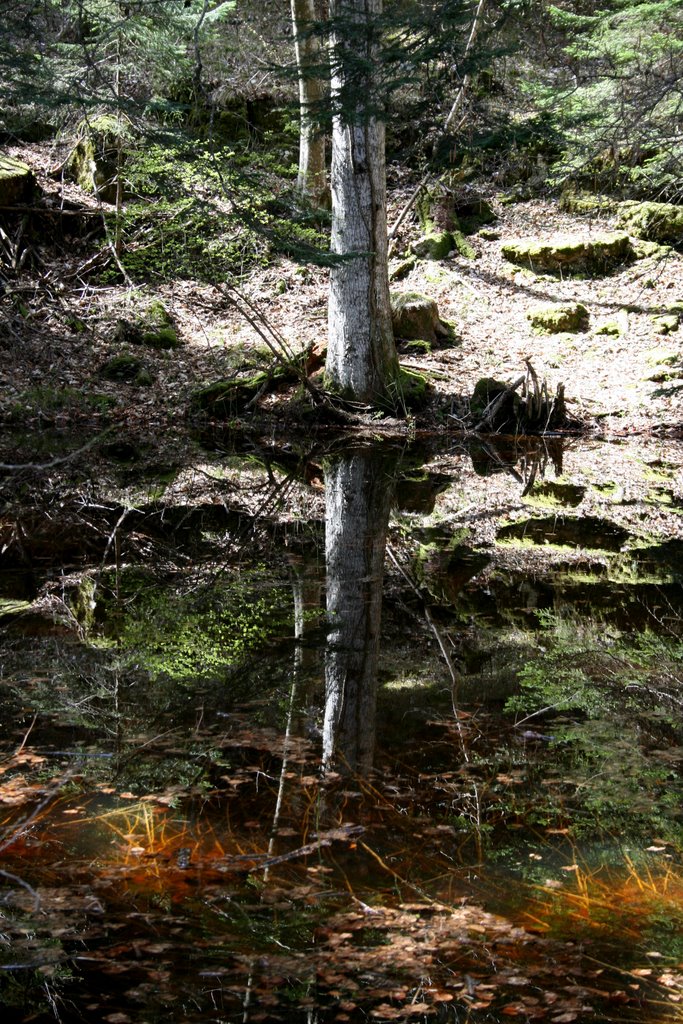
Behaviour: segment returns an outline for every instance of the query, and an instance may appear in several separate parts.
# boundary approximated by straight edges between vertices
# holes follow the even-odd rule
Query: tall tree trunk
[[[316,123],[316,115],[324,98],[325,86],[321,68],[327,59],[320,36],[310,31],[316,20],[315,0],[291,0],[291,12],[299,85],[300,115],[298,190],[315,205],[327,205],[329,197],[325,161],[325,134]]]
[[[323,758],[326,765],[336,763],[345,770],[362,773],[371,769],[375,739],[375,715],[385,546],[393,484],[392,464],[386,458],[374,459],[363,451],[337,457],[326,468],[326,549],[328,636],[325,673],[326,689],[323,734]]]
[[[376,93],[373,71],[377,48],[374,25],[382,7],[382,0],[330,0],[333,33],[331,41],[331,93],[333,113],[331,181],[332,199],[332,252],[344,258],[332,265],[327,325],[329,330],[326,376],[328,387],[356,401],[395,406],[399,369],[392,331],[388,276],[384,123],[377,116],[380,106]]]

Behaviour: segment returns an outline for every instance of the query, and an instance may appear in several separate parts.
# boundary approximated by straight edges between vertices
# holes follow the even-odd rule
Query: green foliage
[[[318,224],[309,223],[305,211],[297,211],[292,194],[267,157],[248,156],[249,169],[242,167],[242,155],[231,148],[216,149],[177,135],[133,152],[126,167],[129,190],[134,197],[126,205],[123,223],[122,263],[132,279],[155,281],[179,277],[218,283],[239,275],[256,263],[266,264],[273,249],[324,263],[327,258],[327,241]]]
[[[544,110],[549,113],[565,140],[565,155],[555,170],[560,179],[570,175],[633,195],[680,197],[680,163],[683,155],[678,128],[681,111],[680,85],[683,74],[683,9],[677,0],[611,0],[594,13],[576,12],[573,3],[546,8],[555,42],[555,57],[526,88]]]
[[[242,572],[227,584],[218,585],[209,592],[185,594],[172,589],[162,590],[155,588],[139,594],[136,612],[124,620],[119,637],[120,647],[154,678],[163,678],[178,681],[189,681],[198,677],[218,677],[263,646],[269,639],[292,631],[291,596],[273,582],[264,568]]]

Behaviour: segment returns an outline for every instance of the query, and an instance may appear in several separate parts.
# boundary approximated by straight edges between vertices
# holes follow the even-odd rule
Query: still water
[[[116,464],[93,483],[33,479],[15,492],[1,525],[0,612],[2,616],[0,810],[0,988],[4,1021],[172,1022],[227,1021],[662,1021],[683,1019],[682,714],[683,451],[662,442],[588,443],[498,438],[442,448],[394,443],[301,450],[264,444],[236,453],[225,439],[211,437],[190,461],[164,471]]]

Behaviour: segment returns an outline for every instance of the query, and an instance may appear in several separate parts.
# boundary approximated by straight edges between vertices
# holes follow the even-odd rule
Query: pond
[[[138,462],[129,451],[99,451],[97,469],[9,473],[0,528],[1,568],[0,981],[3,1021],[176,1022],[545,1021],[683,1021],[683,765],[683,451],[658,440],[568,441],[558,437],[279,443],[212,433],[173,465]]]

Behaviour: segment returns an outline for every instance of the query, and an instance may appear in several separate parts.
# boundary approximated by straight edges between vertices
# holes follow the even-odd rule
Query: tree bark
[[[373,71],[378,50],[373,27],[382,8],[382,0],[331,0],[330,9],[334,30],[331,41],[331,94],[333,114],[331,179],[332,202],[332,252],[342,258],[331,267],[328,325],[329,334],[326,373],[327,387],[352,400],[382,405],[396,406],[399,369],[392,331],[388,275],[385,162],[385,134]]]
[[[323,762],[328,767],[333,763],[347,771],[364,774],[372,767],[375,738],[375,717],[385,546],[393,484],[391,465],[386,458],[373,460],[367,453],[357,452],[339,457],[326,466],[326,548],[328,639],[325,670],[326,690],[323,732]]]
[[[316,123],[316,115],[324,99],[325,87],[322,69],[326,57],[323,45],[319,36],[309,31],[316,21],[315,0],[291,0],[291,13],[299,86],[300,116],[298,190],[315,205],[322,206],[327,205],[329,193],[327,183],[325,156],[325,134]]]

